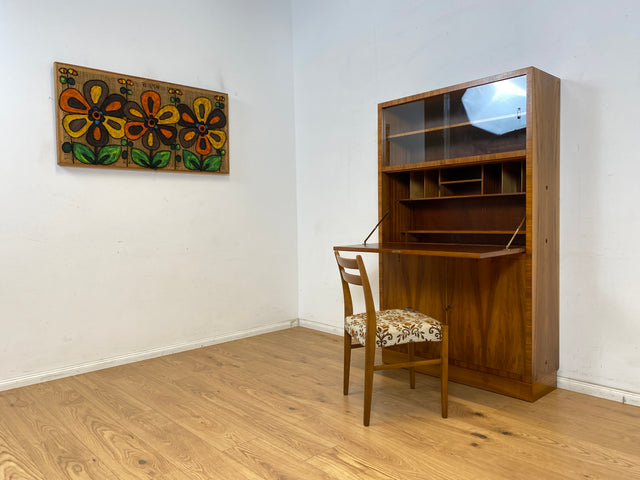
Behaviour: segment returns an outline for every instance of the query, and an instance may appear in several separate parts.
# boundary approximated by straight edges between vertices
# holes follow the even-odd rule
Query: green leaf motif
[[[167,151],[158,151],[153,157],[151,164],[151,168],[158,169],[166,167],[171,157],[171,151],[165,150]]]
[[[151,168],[150,161],[149,157],[147,155],[144,151],[134,148],[133,148],[131,152],[131,158],[134,163],[142,167],[147,168]]]
[[[220,170],[221,162],[222,157],[218,155],[213,155],[204,159],[202,167],[202,170],[211,172]]]
[[[110,165],[114,163],[118,160],[121,151],[121,147],[116,145],[110,145],[102,148],[99,152],[96,164],[106,165]]]
[[[195,154],[187,150],[183,150],[183,162],[185,167],[191,170],[201,170],[200,162],[198,158]]]
[[[85,164],[96,164],[96,157],[94,153],[90,148],[83,144],[79,143],[73,143],[72,151],[75,158],[81,162]]]

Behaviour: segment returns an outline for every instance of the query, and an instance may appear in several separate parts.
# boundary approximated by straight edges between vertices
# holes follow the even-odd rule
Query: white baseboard
[[[557,379],[557,386],[560,388],[601,398],[616,401],[625,404],[640,406],[640,394],[599,385],[558,376]]]
[[[302,319],[298,319],[299,326],[308,328],[328,333],[337,335],[342,336],[344,332],[344,328],[342,326],[338,327],[331,325],[313,321]]]
[[[4,380],[0,379],[0,391],[12,389],[43,382],[102,369],[176,353],[240,339],[294,327],[299,323],[298,318],[273,324],[200,340],[193,342],[188,342],[155,348],[139,352],[121,355],[75,365],[68,366],[42,372],[38,372]]]

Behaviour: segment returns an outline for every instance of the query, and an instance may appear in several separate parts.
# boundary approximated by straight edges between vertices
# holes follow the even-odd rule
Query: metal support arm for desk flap
[[[375,231],[386,217],[387,217],[390,212],[390,210],[387,210],[387,211],[375,226],[368,236],[365,239],[363,243],[365,246],[367,241]]]
[[[506,246],[505,249],[508,250],[509,248],[516,236],[518,234],[524,223],[526,218],[526,215],[525,215],[516,230],[512,236],[510,240]]]

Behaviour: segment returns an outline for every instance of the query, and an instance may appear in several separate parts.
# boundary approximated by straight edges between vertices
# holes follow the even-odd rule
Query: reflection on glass
[[[462,102],[470,122],[473,126],[494,134],[499,135],[526,128],[526,76],[513,78],[467,89],[462,98]]]

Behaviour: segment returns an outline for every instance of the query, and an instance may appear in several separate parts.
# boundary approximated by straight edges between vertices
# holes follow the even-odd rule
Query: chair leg
[[[412,362],[415,360],[415,343],[411,342],[408,345],[409,361]],[[410,387],[411,389],[415,389],[415,367],[411,367],[409,368],[410,378]]]
[[[444,324],[442,332],[441,353],[441,401],[442,417],[447,419],[448,415],[448,326]]]
[[[351,355],[351,345],[352,339],[350,334],[345,330],[344,333],[344,360],[343,383],[343,394],[348,396],[349,386],[350,369]]]
[[[364,392],[364,400],[363,423],[365,426],[369,426],[372,400],[372,392],[375,356],[375,345],[367,344],[365,347],[365,353]]]

